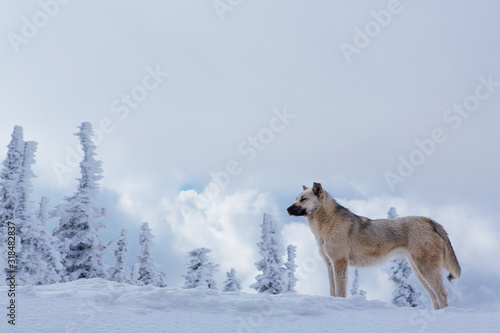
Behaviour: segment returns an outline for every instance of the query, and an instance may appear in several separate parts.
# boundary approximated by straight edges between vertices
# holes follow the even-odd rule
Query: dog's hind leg
[[[431,299],[434,309],[438,303],[436,296],[434,292],[428,284],[423,278],[421,274],[414,263],[412,259],[408,257],[407,259],[414,274],[417,279],[423,287],[428,293]]]
[[[422,284],[430,294],[433,303],[434,309],[440,309],[444,308],[448,306],[448,300],[447,293],[442,281],[441,270],[441,264],[439,259],[428,253],[423,253],[421,257],[417,258],[413,261],[416,267],[420,274],[421,279],[425,281]]]
[[[448,297],[447,292],[443,284],[443,281],[441,269],[440,267],[435,269],[427,275],[423,277],[428,283],[430,287],[435,293],[437,297],[439,305],[438,310],[449,306],[448,301]]]

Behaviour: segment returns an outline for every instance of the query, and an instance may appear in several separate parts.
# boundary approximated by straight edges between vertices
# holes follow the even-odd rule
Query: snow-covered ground
[[[93,332],[246,332],[453,332],[497,332],[500,325],[500,312],[480,312],[450,307],[439,311],[410,308],[400,308],[378,301],[369,301],[359,296],[343,299],[295,294],[270,295],[241,293],[226,293],[204,289],[192,289],[160,288],[148,286],[141,287],[95,279],[81,280],[68,283],[39,286],[17,286],[16,291],[16,327],[7,323],[7,287],[0,287],[1,307],[4,313],[1,317],[0,332]]]

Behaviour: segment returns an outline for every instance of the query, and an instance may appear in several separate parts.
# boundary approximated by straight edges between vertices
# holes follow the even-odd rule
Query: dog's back
[[[417,216],[404,217],[388,219],[367,220],[350,220],[355,221],[351,226],[348,234],[350,247],[349,259],[352,266],[362,267],[380,263],[386,260],[388,256],[397,255],[402,255],[409,256],[413,252],[418,251],[419,247],[429,244],[442,243],[439,234],[433,231],[430,222],[431,220],[425,217]]]

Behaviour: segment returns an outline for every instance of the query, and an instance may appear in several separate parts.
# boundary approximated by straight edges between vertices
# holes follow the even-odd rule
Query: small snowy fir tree
[[[390,218],[397,218],[400,216],[397,213],[395,208],[394,207],[390,207],[387,213],[387,217]]]
[[[359,289],[359,273],[358,268],[355,268],[354,273],[353,285],[350,291],[352,296],[357,295],[366,296],[366,291],[362,290]]]
[[[128,251],[128,245],[127,230],[123,228],[117,242],[117,246],[114,251],[114,255],[116,259],[115,265],[111,269],[109,276],[109,280],[118,282],[123,283],[130,283],[130,279],[131,275],[129,270],[126,264],[126,258]]]
[[[296,254],[296,246],[292,245],[288,245],[287,250],[287,262],[285,262],[285,264],[287,275],[287,288],[286,292],[296,293],[295,286],[295,285],[298,280],[295,276],[295,272],[297,265],[295,264]]]
[[[132,283],[142,286],[143,285],[152,285],[158,287],[166,287],[165,275],[160,272],[157,264],[156,264],[152,255],[152,240],[154,236],[152,235],[151,230],[148,223],[145,221],[141,227],[140,238],[140,242],[141,248],[139,253],[137,256],[138,261],[137,265],[138,269],[138,275],[137,280]]]
[[[133,265],[132,266],[130,277],[130,283],[134,285],[136,285],[138,284],[139,274],[139,266],[137,263]]]
[[[407,281],[412,271],[405,259],[395,259],[391,261],[391,269],[392,273],[389,280],[393,281],[396,285],[396,289],[393,293],[392,303],[397,306],[402,307],[418,307],[422,305],[421,297],[421,293],[417,291],[414,285]]]
[[[36,142],[30,141],[25,143],[25,147],[22,165],[22,171],[17,183],[18,203],[15,212],[17,225],[18,237],[20,240],[20,247],[17,254],[18,273],[17,273],[19,284],[26,284],[37,285],[55,283],[60,281],[58,273],[61,267],[59,261],[59,257],[55,254],[55,250],[51,244],[51,237],[48,237],[43,224],[35,215],[33,204],[30,199],[32,190],[32,184],[31,179],[35,176],[31,167],[35,162],[34,155],[37,146]]]
[[[7,239],[7,222],[15,219],[15,208],[18,203],[17,183],[22,171],[21,166],[24,152],[23,129],[19,126],[15,126],[11,136],[11,140],[8,146],[7,156],[3,162],[3,168],[0,174],[0,285],[5,285],[5,273],[3,268],[7,267],[6,256],[7,248],[8,244]]]
[[[232,268],[230,271],[225,274],[227,274],[227,278],[224,282],[223,292],[237,292],[241,291],[241,284],[240,280],[236,278],[236,271]]]
[[[55,249],[53,245],[57,240],[56,238],[50,235],[47,231],[47,226],[49,215],[48,207],[49,203],[49,199],[46,197],[42,197],[39,204],[39,208],[36,215],[41,228],[39,240],[38,244],[40,249],[43,254],[43,259],[47,265],[47,270],[46,274],[47,278],[45,284],[49,283],[58,282],[60,281],[60,273],[63,268],[61,261],[60,253]]]
[[[79,128],[80,130],[75,135],[79,137],[83,150],[84,156],[80,164],[81,178],[77,178],[79,182],[76,193],[72,196],[64,198],[66,202],[57,206],[54,215],[60,218],[58,227],[54,231],[52,235],[58,239],[58,246],[61,256],[64,269],[62,274],[64,281],[71,281],[82,278],[93,278],[97,277],[104,278],[105,274],[103,262],[103,257],[105,253],[105,247],[99,235],[99,231],[105,228],[103,224],[95,221],[105,216],[105,209],[95,207],[95,203],[99,188],[98,182],[102,177],[101,162],[95,159],[95,146],[92,141],[93,130],[90,123],[84,121]]]
[[[211,263],[207,255],[212,250],[205,248],[198,248],[188,252],[189,265],[188,263],[187,275],[184,275],[185,281],[184,288],[187,289],[202,287],[200,288],[216,289],[216,283],[213,277],[218,270],[219,265]]]
[[[159,273],[160,275],[158,284],[155,286],[160,287],[166,287],[168,286],[167,281],[167,274],[164,272],[160,271]]]
[[[410,283],[408,279],[412,272],[406,259],[402,258],[396,258],[391,260],[391,275],[389,279],[396,284],[396,288],[393,294],[392,303],[399,307],[417,307],[422,306],[421,294],[414,285]],[[395,218],[399,217],[394,207],[391,207],[387,214],[389,218]]]
[[[256,290],[260,293],[280,294],[281,293],[287,292],[287,275],[283,263],[284,246],[282,245],[280,232],[278,224],[270,215],[264,214],[262,226],[262,234],[261,241],[258,243],[259,251],[263,259],[256,263],[256,267],[263,273],[256,276],[256,282],[249,287]]]

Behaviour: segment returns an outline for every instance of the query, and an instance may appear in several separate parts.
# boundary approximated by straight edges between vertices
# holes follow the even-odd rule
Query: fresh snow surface
[[[146,286],[139,287],[95,278],[41,286],[17,286],[16,291],[16,326],[7,323],[6,308],[8,300],[6,287],[0,287],[1,315],[0,332],[57,332],[75,333],[80,332],[204,332],[381,332],[497,332],[500,325],[500,312],[480,312],[452,307],[437,311],[427,309],[401,308],[378,301],[369,301],[358,295],[346,299],[296,294],[267,295],[263,294],[229,293],[206,289],[183,289]]]

